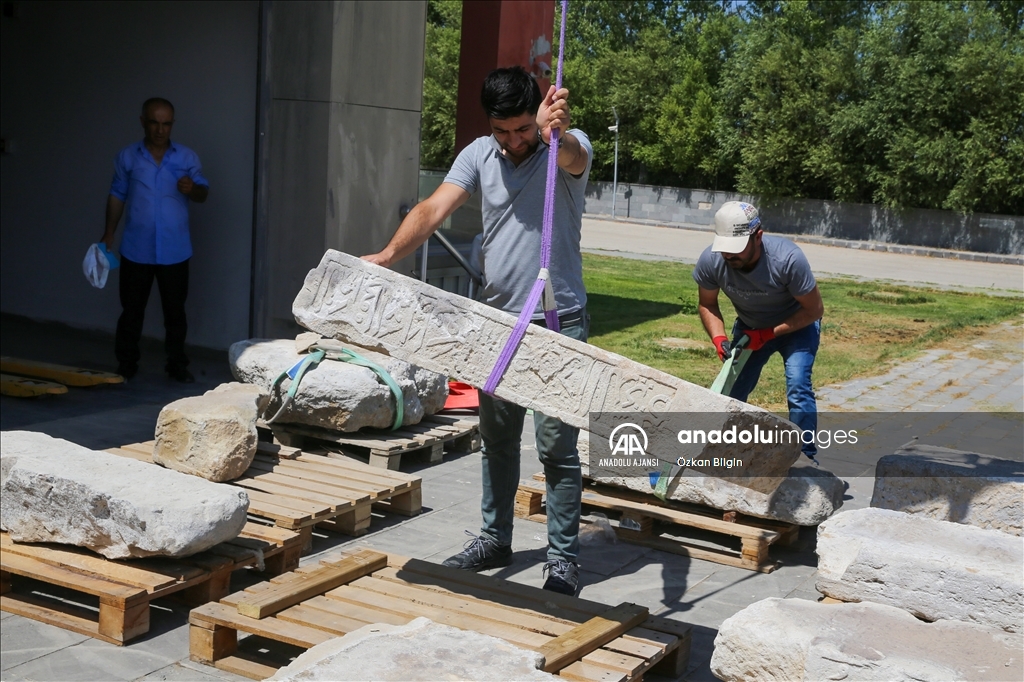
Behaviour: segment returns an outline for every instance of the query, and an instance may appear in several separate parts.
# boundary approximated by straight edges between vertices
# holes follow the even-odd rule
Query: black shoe
[[[575,596],[578,589],[579,577],[579,569],[577,563],[561,558],[547,561],[542,570],[542,575],[546,572],[548,576],[544,585],[543,589],[571,596]]]
[[[181,367],[182,368],[170,369],[168,371],[168,376],[177,382],[190,384],[195,382],[195,378],[187,368]]]
[[[126,382],[132,379],[137,373],[138,369],[137,365],[135,365],[124,363],[119,363],[117,370],[117,374],[123,377]]]
[[[464,551],[450,557],[443,562],[444,566],[463,570],[478,571],[490,568],[504,567],[512,564],[512,551],[510,546],[502,546],[485,536],[475,536],[467,529],[466,534],[473,538],[464,545]]]

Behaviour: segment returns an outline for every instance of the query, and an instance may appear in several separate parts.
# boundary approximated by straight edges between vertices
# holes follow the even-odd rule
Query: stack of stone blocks
[[[871,508],[842,512],[819,526],[817,549],[819,560],[816,588],[828,604],[794,599],[767,599],[754,604],[723,622],[716,639],[711,671],[721,680],[764,679],[816,680],[821,679],[894,680],[949,679],[994,680],[1024,679],[1024,484],[1021,463],[972,453],[914,444],[878,460]]]
[[[275,377],[298,361],[313,340],[277,341],[252,340],[236,343],[231,349],[232,371],[251,383],[227,383],[200,395],[177,400],[162,408],[156,424],[153,460],[159,467],[78,446],[74,443],[33,432],[5,432],[2,441],[2,528],[17,542],[51,542],[85,547],[113,559],[155,556],[185,557],[237,537],[245,524],[249,501],[244,489],[221,484],[241,477],[253,462],[258,446],[257,420],[280,405],[289,380],[270,389]],[[396,410],[394,396],[369,368],[327,361],[308,374],[294,403],[285,412],[285,419],[345,431],[371,426],[386,427],[393,425]],[[447,393],[447,377],[362,348],[358,352],[384,367],[395,379],[404,392],[404,424],[414,424],[443,407]]]

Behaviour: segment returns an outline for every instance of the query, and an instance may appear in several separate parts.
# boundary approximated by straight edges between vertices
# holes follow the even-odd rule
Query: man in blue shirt
[[[117,227],[127,205],[128,209],[121,246],[121,269],[119,293],[123,311],[118,321],[115,342],[115,353],[119,363],[118,371],[127,381],[136,374],[140,357],[139,347],[145,312],[154,278],[159,288],[165,327],[166,370],[170,378],[190,384],[195,379],[187,368],[189,362],[184,350],[187,326],[184,306],[188,291],[188,265],[192,252],[189,234],[188,200],[203,203],[208,195],[208,182],[202,174],[199,158],[192,150],[170,140],[174,119],[174,106],[164,98],[152,98],[144,102],[140,119],[145,133],[144,140],[128,146],[118,154],[106,210],[106,229],[102,240],[111,252]]]

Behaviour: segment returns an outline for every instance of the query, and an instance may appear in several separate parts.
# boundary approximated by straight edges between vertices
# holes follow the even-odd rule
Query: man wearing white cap
[[[731,349],[718,301],[719,291],[723,290],[734,306],[737,316],[732,335],[734,344],[745,334],[749,339],[750,356],[729,392],[730,397],[745,401],[758,382],[762,369],[772,355],[778,351],[784,362],[790,420],[803,431],[817,432],[817,412],[811,377],[820,337],[820,320],[823,314],[823,302],[808,261],[799,247],[787,238],[763,235],[758,209],[744,202],[731,201],[724,204],[715,215],[715,240],[698,259],[692,276],[699,287],[699,315],[721,358],[725,362]],[[812,443],[802,445],[803,453],[814,461],[816,448],[812,438]]]

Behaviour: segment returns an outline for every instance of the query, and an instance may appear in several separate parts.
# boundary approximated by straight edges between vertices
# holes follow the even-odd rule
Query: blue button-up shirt
[[[187,174],[196,185],[210,186],[203,174],[199,158],[195,152],[185,146],[172,142],[162,158],[162,163],[158,166],[142,140],[125,148],[117,155],[110,193],[127,204],[125,228],[120,248],[122,255],[137,263],[168,265],[179,263],[191,257],[192,251],[189,234],[188,197],[177,190],[177,181]]]

